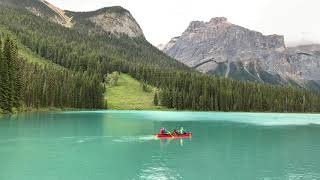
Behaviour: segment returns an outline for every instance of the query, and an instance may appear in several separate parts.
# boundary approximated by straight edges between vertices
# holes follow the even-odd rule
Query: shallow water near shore
[[[173,179],[244,180],[256,179],[261,180],[307,180],[320,179],[320,114],[288,114],[266,113],[236,113],[180,112],[134,111],[87,111],[85,112],[60,112],[22,113],[17,115],[0,117],[0,179],[11,180],[31,179],[36,180],[100,180],[104,179],[127,180],[152,179],[159,180]],[[172,130],[181,126],[193,132],[193,137],[186,139],[157,139],[153,136],[162,126]]]

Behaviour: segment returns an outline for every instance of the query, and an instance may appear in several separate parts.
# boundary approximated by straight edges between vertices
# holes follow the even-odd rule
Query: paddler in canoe
[[[173,132],[173,136],[178,136],[179,135],[176,129],[174,129]]]
[[[160,131],[160,133],[158,134],[165,135],[171,135],[171,133],[167,130],[165,128],[161,128]]]
[[[171,133],[167,130],[165,128],[161,128],[159,134],[156,135],[156,137],[161,138],[176,138],[191,137],[192,135],[192,133],[188,133],[187,130],[186,132],[182,126],[178,131],[176,129]]]
[[[180,127],[179,133],[180,135],[184,134],[188,134],[187,133],[184,129],[183,127]]]

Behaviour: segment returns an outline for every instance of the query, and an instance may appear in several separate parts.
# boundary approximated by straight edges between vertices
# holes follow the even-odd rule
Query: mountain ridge
[[[133,17],[129,11],[120,6],[106,7],[94,11],[82,12],[75,12],[71,11],[63,10],[59,8],[45,0],[0,0],[0,5],[3,5],[16,8],[25,9],[37,16],[39,16],[48,19],[53,22],[61,25],[68,28],[74,28],[82,30],[91,33],[95,33],[99,34],[110,33],[119,37],[123,35],[133,38],[145,38],[142,30],[137,22]]]
[[[117,36],[126,35],[132,38],[144,38],[144,34],[140,26],[134,18],[129,11],[120,6],[114,6],[110,7],[106,7],[93,11],[83,12],[79,12],[65,11],[67,15],[73,17],[74,20],[77,27],[81,29],[87,29],[90,33],[94,32],[96,33],[105,32],[113,34]]]
[[[64,20],[64,21],[65,22],[60,24],[62,25],[69,28],[73,27],[72,18],[73,17],[67,17],[69,16],[65,15],[65,11],[55,6],[47,1],[43,0],[39,0],[42,2],[55,12]]]
[[[204,73],[233,78],[237,80],[245,80],[261,82],[272,84],[289,85],[296,85],[302,87],[307,87],[308,81],[313,81],[318,82],[320,78],[319,70],[320,60],[319,53],[319,49],[317,45],[311,46],[315,49],[312,54],[306,52],[302,53],[310,46],[303,46],[294,48],[290,47],[286,47],[284,40],[284,36],[278,35],[263,35],[262,33],[245,28],[231,23],[224,17],[216,17],[207,22],[199,21],[192,21],[184,32],[178,37],[173,38],[163,47],[163,51],[168,55],[187,65],[192,68]],[[296,52],[300,49],[300,53]]]

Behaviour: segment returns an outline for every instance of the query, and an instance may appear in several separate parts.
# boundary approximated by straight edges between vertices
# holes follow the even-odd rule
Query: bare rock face
[[[129,11],[119,6],[115,6],[113,7],[109,7],[100,9],[95,11],[87,12],[74,12],[68,11],[65,13],[69,16],[73,17],[73,21],[75,24],[75,28],[87,31],[90,33],[110,33],[117,36],[125,35],[132,38],[136,38],[140,37],[144,38],[143,32],[139,25],[133,17]]]
[[[73,26],[72,22],[71,24],[72,18],[65,15],[64,11],[44,0],[0,0],[0,5],[1,5],[18,8],[22,8],[26,9],[34,14],[34,15],[42,17],[50,20],[51,21],[59,24],[66,27],[71,27]]]
[[[163,49],[165,53],[191,67],[195,68],[203,73],[214,74],[222,76],[229,77],[240,80],[248,80],[264,82],[275,84],[289,84],[293,81],[304,87],[304,80],[320,80],[320,72],[319,65],[320,61],[317,46],[312,46],[314,51],[308,55],[296,53],[298,50],[289,49],[285,45],[283,36],[275,35],[270,35],[266,36],[259,32],[253,31],[228,22],[226,18],[221,17],[211,19],[209,22],[195,21],[191,22],[189,26],[181,36],[173,38]],[[305,51],[311,47],[300,47],[299,49]]]
[[[55,6],[44,0],[39,0],[42,2],[53,11],[57,14],[56,15],[52,17],[51,16],[51,20],[61,25],[69,28],[73,27],[72,18],[73,17],[70,17],[66,16],[64,11],[61,9]],[[41,14],[40,15],[41,17]]]
[[[144,35],[141,28],[132,16],[128,11],[124,11],[123,13],[115,12],[108,12],[106,11],[88,18],[93,23],[98,26],[105,31],[108,32],[115,34],[124,34],[129,36],[130,37],[143,37]]]
[[[287,49],[288,56],[288,60],[295,72],[302,78],[308,80],[314,80],[319,81],[320,79],[320,45],[305,45],[303,46],[291,47]]]
[[[162,46],[160,49],[161,50],[165,52],[172,48],[176,43],[177,41],[180,37],[175,37],[171,39],[167,44]]]

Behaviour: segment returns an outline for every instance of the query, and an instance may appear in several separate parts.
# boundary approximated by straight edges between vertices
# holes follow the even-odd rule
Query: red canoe
[[[158,138],[187,138],[192,136],[192,133],[187,133],[185,134],[177,135],[163,134],[156,134],[155,136]]]

